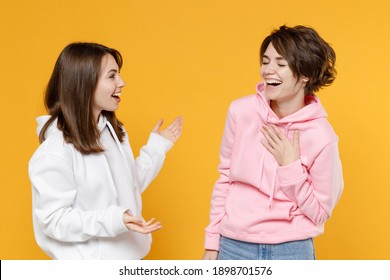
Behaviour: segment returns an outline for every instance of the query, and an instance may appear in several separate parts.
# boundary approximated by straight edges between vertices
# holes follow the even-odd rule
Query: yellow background
[[[28,160],[38,145],[35,129],[35,117],[44,113],[43,93],[57,57],[64,46],[73,41],[94,41],[119,49],[124,57],[122,76],[127,83],[118,114],[128,130],[134,153],[146,142],[149,132],[161,116],[168,124],[177,114],[185,117],[184,132],[178,143],[169,153],[163,170],[143,196],[145,218],[155,217],[162,222],[164,229],[155,233],[152,250],[146,259],[199,259],[203,253],[203,233],[208,222],[209,202],[213,185],[218,176],[217,169],[220,143],[227,109],[230,102],[236,98],[254,93],[256,83],[260,80],[258,51],[263,38],[282,24],[294,25],[301,24],[313,26],[336,49],[338,77],[333,85],[318,94],[329,115],[329,119],[340,139],[340,150],[344,171],[345,191],[330,220],[326,223],[325,234],[315,239],[318,259],[390,259],[390,186],[389,182],[390,136],[390,97],[388,86],[390,59],[390,3],[382,0],[360,1],[343,1],[337,0],[319,1],[307,0],[299,1],[281,0],[277,1],[177,0],[152,1],[126,0],[113,1],[91,0],[44,1],[0,0],[0,38],[1,136],[0,259],[47,259],[46,255],[36,245],[32,231],[31,189],[27,171]]]

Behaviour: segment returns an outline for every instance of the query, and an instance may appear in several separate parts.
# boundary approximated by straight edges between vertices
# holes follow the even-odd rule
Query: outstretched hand
[[[273,155],[275,159],[279,164],[280,166],[287,165],[299,159],[300,155],[299,138],[299,132],[294,130],[294,138],[292,144],[290,141],[276,126],[271,124],[272,125],[263,125],[262,132],[266,140],[262,139],[261,141],[265,148]]]
[[[162,226],[159,221],[154,223],[155,219],[153,218],[146,222],[143,218],[138,217],[130,215],[128,212],[125,212],[122,217],[124,223],[126,227],[130,230],[141,233],[146,234],[153,232],[162,228]]]
[[[161,131],[159,131],[163,123],[163,119],[160,119],[152,131],[159,134],[174,143],[178,140],[181,135],[182,132],[183,118],[182,116],[177,116],[174,120],[167,128]]]

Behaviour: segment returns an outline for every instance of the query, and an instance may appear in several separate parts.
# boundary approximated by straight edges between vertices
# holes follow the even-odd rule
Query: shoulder
[[[324,144],[331,142],[338,141],[338,137],[335,132],[333,128],[329,122],[326,118],[320,118],[312,121],[311,132],[315,138],[322,142],[324,142]]]
[[[297,123],[297,126],[301,126],[308,136],[314,141],[319,143],[320,145],[325,146],[332,142],[337,142],[338,138],[332,126],[328,120],[328,116],[318,97],[314,97],[312,102],[301,111],[303,111],[301,115],[302,119],[301,123]]]
[[[300,134],[300,141],[301,147],[304,147],[303,151],[315,154],[319,154],[327,147],[333,146],[337,148],[339,139],[334,130],[326,118],[318,118],[320,119],[313,120],[307,123]]]
[[[65,142],[63,135],[61,131],[54,131],[46,138],[44,142],[42,142],[34,153],[30,161],[32,163],[39,160],[44,157],[53,157],[68,163],[71,164],[72,160],[72,156],[75,151],[75,149],[73,145]]]
[[[234,115],[244,115],[250,113],[251,113],[255,110],[256,110],[258,102],[256,95],[257,94],[254,94],[250,95],[244,96],[235,100],[230,103],[229,110],[229,114]]]
[[[250,106],[255,106],[257,101],[256,93],[251,95],[249,95],[241,97],[231,102],[230,107],[231,108],[236,110],[245,109],[245,107]]]

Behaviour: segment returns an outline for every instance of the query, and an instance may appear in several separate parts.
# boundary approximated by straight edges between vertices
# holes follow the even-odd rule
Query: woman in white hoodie
[[[139,158],[134,159],[126,131],[113,112],[119,107],[121,91],[125,84],[120,75],[122,60],[121,54],[115,50],[99,44],[91,43],[73,43],[65,47],[57,60],[46,90],[45,103],[49,115],[37,118],[39,139],[41,143],[29,162],[29,175],[32,183],[33,201],[33,218],[34,230],[37,244],[53,259],[142,259],[150,251],[151,233],[161,228],[161,224],[153,219],[146,221],[142,218],[142,207],[141,194],[157,175],[162,167],[167,152],[181,135],[182,117],[177,117],[165,130],[159,131],[163,120],[158,122],[150,135],[148,142],[141,150]]]

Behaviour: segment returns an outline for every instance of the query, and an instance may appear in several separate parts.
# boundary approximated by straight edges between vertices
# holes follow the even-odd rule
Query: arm
[[[294,131],[294,139],[292,144],[287,138],[275,125],[267,126],[265,125],[262,131],[265,137],[262,143],[273,156],[280,165],[277,170],[281,188],[288,197],[295,202],[304,214],[316,225],[321,225],[330,217],[331,213],[339,199],[343,189],[343,181],[341,163],[339,157],[337,138],[324,147],[317,156],[309,170],[301,162],[300,157],[299,136],[298,131]]]
[[[77,194],[77,187],[73,178],[72,164],[57,156],[45,154],[38,158],[33,158],[30,162],[29,169],[29,173],[33,188],[33,213],[38,227],[47,235],[55,239],[65,242],[82,242],[96,236],[103,237],[111,237],[127,231],[127,229],[122,221],[122,217],[126,209],[113,205],[105,209],[86,211],[71,208]]]
[[[329,218],[341,195],[343,188],[343,184],[342,169],[338,151],[337,139],[327,145],[318,155],[309,171],[302,164],[300,159],[288,165],[278,167],[278,176],[280,181],[280,185],[285,194],[297,204],[301,210],[314,224],[319,225],[323,224]]]
[[[226,198],[230,188],[230,163],[235,130],[235,118],[230,108],[229,110],[225,126],[220,151],[220,163],[218,167],[220,174],[219,178],[214,186],[211,199],[210,222],[206,229],[205,248],[209,250],[219,251],[219,241],[220,237],[219,230],[219,224],[225,215],[225,210],[224,206]]]
[[[178,117],[164,130],[160,132],[158,131],[162,124],[162,120],[160,120],[154,128],[151,133],[147,144],[141,148],[140,155],[136,158],[135,162],[137,175],[140,188],[142,193],[147,187],[154,179],[157,175],[161,169],[165,159],[165,155],[181,135],[182,131],[182,127],[183,121],[182,117]]]

